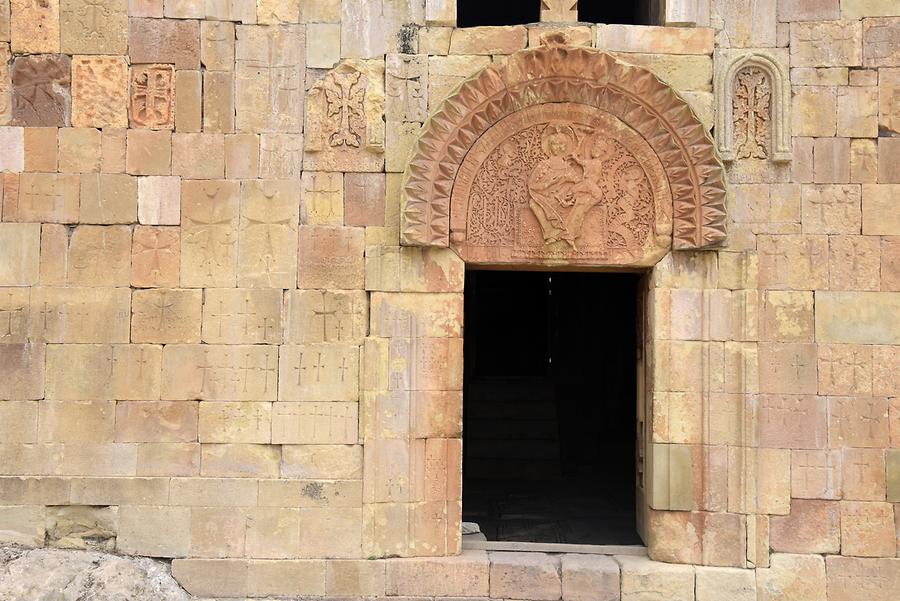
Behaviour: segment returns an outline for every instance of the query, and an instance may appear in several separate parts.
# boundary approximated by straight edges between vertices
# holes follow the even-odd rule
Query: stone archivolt
[[[768,159],[774,162],[786,162],[791,160],[792,150],[790,132],[790,97],[789,78],[784,68],[774,56],[764,51],[754,51],[736,54],[726,58],[726,64],[717,71],[715,86],[717,92],[716,133],[719,153],[723,160],[730,161],[745,159]]]
[[[676,249],[702,248],[722,241],[725,236],[725,178],[710,137],[685,101],[652,73],[588,48],[568,46],[553,37],[543,46],[513,54],[503,66],[489,66],[461,85],[430,118],[417,141],[404,177],[402,238],[404,245],[452,246],[472,262],[524,263],[564,261],[591,265],[653,264],[668,248],[670,234]]]

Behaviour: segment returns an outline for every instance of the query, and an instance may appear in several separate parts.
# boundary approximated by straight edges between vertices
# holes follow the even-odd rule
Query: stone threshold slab
[[[646,547],[642,545],[600,545],[553,543],[507,541],[464,540],[461,548],[468,550],[527,552],[588,554],[601,555],[622,555],[647,557],[648,553]]]

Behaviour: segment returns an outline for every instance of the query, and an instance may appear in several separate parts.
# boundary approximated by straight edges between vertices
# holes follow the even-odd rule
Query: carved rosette
[[[556,259],[594,265],[647,263],[672,241],[676,249],[702,248],[721,242],[725,236],[725,176],[708,133],[684,100],[648,70],[630,65],[596,50],[553,43],[513,54],[503,66],[489,66],[462,84],[429,119],[416,143],[404,178],[402,238],[405,245],[450,246],[452,213],[453,246],[459,249],[468,244],[469,229],[479,217],[469,217],[469,208],[488,201],[500,206],[475,209],[476,214],[510,215],[510,197],[474,198],[480,172],[489,171],[512,146],[533,149],[522,155],[517,168],[529,171],[517,183],[519,232],[532,231],[502,252],[497,262],[524,263]],[[648,213],[634,212],[649,225],[630,236],[609,236],[603,244],[596,242],[597,233],[622,227],[617,219],[626,195],[636,193],[637,207],[646,207],[652,197],[652,210]],[[573,164],[574,175],[561,175],[567,189],[550,200],[540,190],[553,188],[554,161],[544,164],[553,154]],[[563,136],[553,144],[569,148],[551,151],[533,146],[548,127]],[[605,144],[605,155],[590,157],[589,143]],[[540,237],[531,248],[532,260],[524,251],[525,239],[533,240],[536,231]],[[551,173],[547,182],[532,174],[538,167]],[[584,165],[590,158],[614,161],[606,165]],[[569,217],[578,204],[578,196],[585,216]],[[622,167],[616,176],[603,170]],[[484,246],[478,232],[473,245]]]

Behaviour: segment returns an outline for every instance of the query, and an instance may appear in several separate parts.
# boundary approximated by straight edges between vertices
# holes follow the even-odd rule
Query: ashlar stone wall
[[[311,595],[338,597],[418,596],[575,599],[602,588],[610,599],[675,599],[844,600],[893,601],[900,581],[900,5],[893,0],[723,0],[671,2],[663,14],[697,27],[640,27],[572,24],[456,29],[453,0],[0,0],[0,543],[84,547],[174,559],[174,574],[191,593],[213,596]],[[786,73],[790,161],[765,154],[772,112],[753,113],[756,148],[729,161],[729,238],[721,249],[669,253],[647,276],[646,367],[642,468],[647,542],[652,559],[596,560],[467,552],[457,557],[367,561],[371,557],[455,555],[459,552],[463,262],[450,250],[400,247],[400,189],[410,150],[427,117],[464,78],[562,28],[571,44],[593,46],[649,69],[682,94],[708,129],[723,109],[746,120],[749,114],[712,84],[737,55],[765,54]]]

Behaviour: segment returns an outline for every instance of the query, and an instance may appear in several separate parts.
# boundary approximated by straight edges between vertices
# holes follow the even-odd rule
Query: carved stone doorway
[[[628,273],[468,271],[466,280],[464,404],[463,521],[478,523],[483,536],[473,535],[465,538],[490,541],[490,548],[518,548],[517,543],[584,545],[641,545],[637,529],[640,494],[637,484],[638,378],[638,339],[641,290],[640,274]]]

